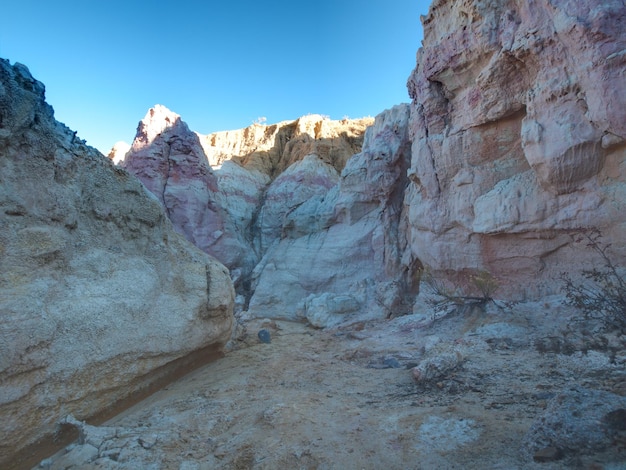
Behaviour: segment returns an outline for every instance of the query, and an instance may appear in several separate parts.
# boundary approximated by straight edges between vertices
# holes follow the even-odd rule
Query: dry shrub
[[[624,279],[623,272],[612,260],[610,254],[610,244],[605,244],[601,241],[602,235],[598,229],[587,233],[573,235],[575,242],[580,243],[586,243],[586,246],[598,254],[602,262],[602,266],[582,271],[582,280],[578,282],[574,281],[568,273],[562,273],[561,277],[564,283],[563,290],[566,296],[565,303],[579,309],[587,319],[599,319],[609,329],[626,330],[626,283]]]

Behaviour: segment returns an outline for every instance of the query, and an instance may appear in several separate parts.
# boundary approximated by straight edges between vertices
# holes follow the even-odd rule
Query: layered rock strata
[[[306,318],[316,326],[322,327],[340,323],[351,317],[368,318],[379,318],[407,311],[406,299],[415,295],[417,287],[413,273],[401,267],[402,254],[405,244],[401,225],[404,190],[408,183],[406,175],[410,156],[410,143],[408,137],[409,105],[399,105],[376,116],[375,122],[366,132],[362,151],[349,159],[341,174],[338,184],[303,201],[287,213],[282,226],[282,237],[268,251],[255,270],[253,292],[249,308],[250,313],[256,316],[276,316],[290,318]],[[320,168],[324,162],[311,159]],[[287,193],[292,185],[283,185]]]
[[[251,273],[269,247],[280,239],[285,215],[312,196],[324,193],[338,182],[339,173],[350,156],[361,148],[365,128],[374,121],[370,118],[335,121],[316,115],[305,116],[297,120],[267,126],[256,124],[238,131],[221,132],[205,136],[192,132],[176,113],[158,105],[151,109],[140,123],[133,143],[120,165],[138,177],[160,201],[176,229],[204,251],[216,257],[229,268],[238,291],[249,298]]]
[[[413,154],[409,175],[413,183],[406,198],[411,253],[439,275],[459,278],[462,273],[485,269],[500,280],[504,288],[501,293],[515,298],[536,297],[560,289],[556,279],[562,271],[576,272],[598,262],[572,245],[571,232],[600,229],[607,243],[612,243],[614,261],[622,265],[626,260],[623,229],[626,219],[626,85],[626,9],[622,0],[604,1],[540,0],[534,1],[436,0],[423,20],[424,32],[423,46],[417,53],[417,66],[407,84],[413,100],[410,123]]]
[[[230,337],[234,296],[232,285],[225,267],[196,248],[175,232],[157,200],[139,181],[78,139],[76,133],[54,120],[52,108],[44,102],[44,86],[33,78],[25,66],[0,59],[0,312],[0,431],[3,437],[0,447],[0,467],[9,462],[17,452],[55,432],[57,422],[70,412],[81,420],[107,411],[117,402],[142,391],[172,371],[170,366],[194,351],[218,350]]]
[[[257,169],[273,178],[278,176],[291,165],[301,160],[307,155],[316,154],[326,163],[331,165],[340,172],[350,157],[361,150],[365,130],[374,122],[374,118],[332,120],[324,116],[314,114],[301,117],[294,121],[285,121],[270,125],[255,124],[240,130],[218,132],[204,136],[199,135],[200,141],[211,165],[216,166],[227,160],[234,160],[249,169]]]

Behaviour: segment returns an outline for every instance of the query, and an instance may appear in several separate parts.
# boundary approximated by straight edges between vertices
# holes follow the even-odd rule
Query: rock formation
[[[221,203],[222,195],[218,193],[218,180],[208,162],[197,135],[191,131],[178,115],[160,105],[150,109],[144,119],[140,122],[135,139],[121,166],[139,178],[150,191],[158,198],[177,231],[205,252],[212,254],[231,269],[236,267],[252,269],[256,260],[243,232],[235,229],[234,223]],[[258,186],[252,182],[251,188]]]
[[[340,172],[350,157],[361,150],[365,129],[373,123],[373,118],[349,119],[335,121],[320,115],[306,115],[294,121],[286,121],[271,125],[256,124],[241,130],[219,132],[199,137],[211,165],[220,165],[223,161],[232,159],[249,169],[258,169],[272,177],[276,177],[292,164],[311,154],[317,155],[326,163],[331,165]]]
[[[255,315],[292,317],[314,311],[335,312],[358,311],[400,313],[417,293],[421,268],[427,266],[434,276],[462,286],[473,273],[488,272],[502,286],[496,295],[513,299],[536,298],[557,292],[562,286],[556,281],[564,270],[575,274],[600,261],[572,242],[572,234],[599,228],[617,265],[626,263],[622,226],[626,223],[626,192],[624,162],[626,155],[626,98],[624,72],[626,61],[626,11],[622,1],[594,2],[582,6],[571,0],[532,1],[436,0],[423,20],[425,38],[407,87],[412,100],[408,125],[403,105],[379,115],[362,148],[360,137],[371,120],[332,121],[317,115],[269,126],[256,124],[245,129],[204,136],[190,132],[177,115],[156,106],[142,122],[133,146],[122,165],[138,176],[161,201],[178,231],[229,267],[239,293],[244,294]]]
[[[246,129],[203,136],[192,133],[176,114],[161,106],[151,109],[139,126],[137,137],[121,165],[139,177],[162,202],[175,227],[191,241],[227,265],[242,297],[241,308],[249,304],[250,315],[289,318],[307,318],[317,326],[333,325],[367,309],[369,317],[381,317],[407,308],[406,299],[416,294],[414,265],[401,267],[402,253],[406,245],[400,228],[410,155],[408,135],[409,106],[401,105],[383,113],[375,119],[332,121],[321,116],[306,116],[295,121],[266,126],[256,124]]]
[[[349,157],[361,148],[364,130],[373,120],[369,119],[334,121],[318,115],[305,116],[297,120],[268,126],[256,124],[239,131],[221,132],[205,136],[192,132],[176,113],[158,105],[151,109],[140,123],[132,146],[120,165],[138,177],[161,202],[176,229],[204,251],[216,257],[229,268],[238,291],[248,297],[251,273],[269,247],[280,238],[285,215],[314,195],[322,194],[337,183],[339,175]]]
[[[274,316],[292,318],[306,318],[316,326],[328,326],[345,320],[347,314],[358,314],[360,318],[383,317],[402,311],[405,298],[416,293],[411,274],[401,269],[403,239],[400,227],[404,189],[408,182],[406,174],[410,156],[410,143],[408,139],[409,105],[399,105],[377,116],[374,124],[366,132],[362,152],[348,160],[337,185],[301,203],[287,214],[283,223],[281,239],[271,247],[255,270],[253,292],[249,309],[254,316]],[[278,178],[273,185],[282,184]]]
[[[206,356],[218,349],[230,338],[234,293],[226,268],[177,235],[155,197],[137,180],[76,137],[76,133],[54,120],[52,108],[44,102],[44,86],[33,78],[25,66],[0,59],[0,312],[0,431],[3,437],[0,447],[0,466],[12,459],[15,453],[55,432],[57,422],[69,413],[83,419],[106,412],[119,401],[133,396],[174,371],[175,365],[195,350]]]
[[[477,270],[489,271],[503,283],[503,294],[516,298],[535,297],[559,290],[557,279],[561,271],[579,271],[595,261],[573,247],[570,233],[598,227],[608,243],[613,243],[615,260],[619,265],[626,261],[623,228],[626,218],[626,192],[624,162],[626,155],[626,28],[626,9],[622,0],[581,2],[566,0],[537,1],[435,0],[423,22],[424,30],[423,46],[417,53],[417,67],[407,83],[412,101],[411,130],[413,153],[410,171],[412,183],[406,198],[411,253],[438,274],[452,278]]]

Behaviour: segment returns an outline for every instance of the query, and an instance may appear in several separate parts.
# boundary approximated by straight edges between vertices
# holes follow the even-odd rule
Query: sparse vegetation
[[[453,286],[440,279],[436,278],[429,269],[424,269],[421,276],[422,283],[426,288],[426,302],[433,307],[435,315],[451,313],[465,313],[470,312],[475,308],[479,308],[483,309],[488,303],[492,303],[500,308],[509,307],[511,304],[507,302],[496,301],[493,296],[499,286],[497,279],[490,273],[486,271],[478,271],[474,274],[468,276],[468,280],[464,283],[467,287],[464,289],[457,286]]]
[[[564,283],[563,290],[566,296],[566,303],[582,311],[586,319],[600,319],[606,328],[626,330],[626,283],[622,269],[613,262],[610,255],[610,244],[605,244],[601,241],[602,235],[599,230],[594,230],[588,233],[577,234],[573,237],[576,243],[583,243],[599,255],[604,265],[600,268],[595,267],[591,269],[582,271],[583,280],[579,282],[574,281],[568,273],[562,273],[562,279]]]

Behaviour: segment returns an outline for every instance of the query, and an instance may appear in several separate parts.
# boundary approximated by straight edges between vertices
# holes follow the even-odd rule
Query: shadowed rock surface
[[[44,102],[44,86],[32,77],[25,66],[0,60],[0,313],[0,433],[0,467],[24,448],[57,431],[57,422],[69,412],[82,419],[109,411],[115,403],[145,389],[171,372],[168,365],[200,349],[210,358],[210,349],[219,350],[230,336],[234,295],[227,269],[176,234],[158,202],[138,180],[77,139],[76,134],[54,120],[52,108]]]

